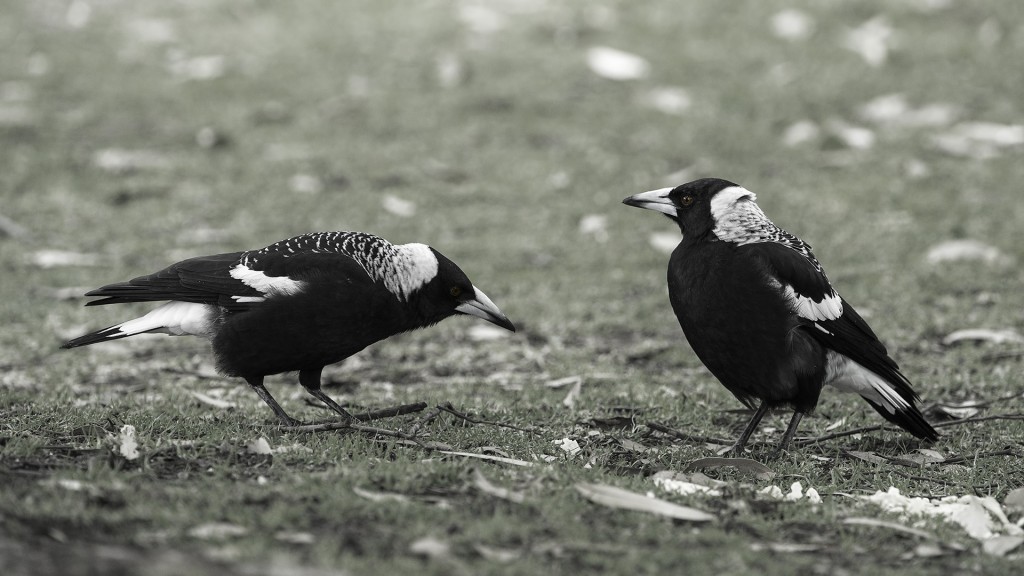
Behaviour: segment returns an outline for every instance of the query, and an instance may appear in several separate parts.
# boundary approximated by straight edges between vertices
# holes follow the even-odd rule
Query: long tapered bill
[[[474,286],[474,297],[459,304],[455,309],[458,313],[477,317],[513,332],[517,331],[512,323],[490,299],[488,296]]]

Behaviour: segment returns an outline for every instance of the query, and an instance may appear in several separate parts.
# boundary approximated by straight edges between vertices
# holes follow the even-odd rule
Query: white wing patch
[[[229,271],[230,276],[235,279],[267,296],[280,295],[292,295],[301,291],[305,283],[283,276],[268,276],[261,271],[250,269],[245,263],[240,263]],[[239,301],[245,297],[233,297]]]
[[[882,407],[893,414],[912,409],[911,405],[887,382],[880,376],[842,354],[829,350],[826,359],[826,372],[824,384],[831,385],[844,392],[856,393]]]
[[[801,317],[812,321],[835,320],[841,317],[843,313],[843,304],[841,299],[834,291],[828,294],[818,303],[809,297],[798,294],[791,286],[787,285],[784,288],[784,295],[789,302],[793,310]]]
[[[213,324],[219,313],[217,307],[205,304],[175,301],[170,301],[154,309],[142,317],[127,321],[110,328],[108,337],[128,336],[148,332],[156,332],[174,335],[193,335],[207,337],[211,337]]]

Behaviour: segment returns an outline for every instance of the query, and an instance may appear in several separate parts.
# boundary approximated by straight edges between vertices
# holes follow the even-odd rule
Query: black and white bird
[[[669,299],[685,336],[697,356],[719,381],[748,408],[758,407],[733,449],[739,453],[769,408],[790,407],[795,411],[778,449],[784,450],[792,439],[803,415],[814,410],[824,385],[862,396],[880,415],[920,438],[934,440],[939,436],[916,407],[917,395],[867,323],[833,288],[807,243],[773,224],[755,202],[755,194],[731,181],[709,178],[626,197],[624,204],[664,213],[679,225],[683,238],[671,256],[668,271]]]
[[[65,349],[147,333],[201,336],[210,339],[219,372],[244,378],[286,426],[299,424],[278,404],[263,384],[264,376],[297,370],[299,381],[307,392],[347,419],[350,414],[321,390],[322,369],[390,336],[431,325],[456,314],[472,315],[514,332],[516,327],[455,263],[427,245],[416,243],[395,245],[382,238],[361,232],[318,232],[298,236],[255,250],[197,257],[181,261],[155,273],[90,291],[85,295],[105,297],[85,305],[167,301],[145,315],[65,342]]]

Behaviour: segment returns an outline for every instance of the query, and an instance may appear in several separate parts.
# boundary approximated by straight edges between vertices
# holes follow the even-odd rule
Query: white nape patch
[[[793,310],[801,317],[811,321],[834,320],[842,316],[843,312],[843,306],[841,298],[834,292],[825,295],[821,302],[816,302],[812,298],[798,294],[791,286],[787,285],[784,288],[784,295],[789,302]]]
[[[756,204],[756,194],[740,186],[732,186],[721,190],[712,197],[710,204],[710,211],[715,223],[714,232],[721,240],[734,241],[736,239],[724,237],[720,230],[727,236],[740,232],[745,236],[748,231],[752,214],[747,214],[753,210],[760,214],[761,219],[767,220],[767,218]],[[743,205],[739,205],[740,200],[750,200]]]
[[[230,276],[240,281],[244,284],[267,296],[296,294],[303,289],[305,283],[283,276],[268,276],[261,271],[249,269],[245,264],[238,264],[229,271]]]
[[[142,317],[127,321],[116,326],[109,336],[133,335],[148,332],[156,332],[174,335],[193,335],[207,337],[212,336],[212,325],[218,314],[217,307],[205,304],[172,301],[164,304],[154,309]]]
[[[826,369],[825,384],[833,386],[841,391],[858,394],[894,414],[911,408],[910,404],[880,376],[842,354],[829,350],[826,359]]]
[[[439,264],[437,259],[430,247],[424,244],[415,243],[395,246],[395,253],[388,266],[376,271],[388,290],[402,301],[407,301],[411,294],[418,290],[437,276]]]

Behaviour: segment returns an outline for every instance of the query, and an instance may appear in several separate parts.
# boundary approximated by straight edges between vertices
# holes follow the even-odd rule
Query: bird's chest
[[[745,256],[734,245],[720,241],[697,246],[679,246],[673,254],[669,264],[668,281],[670,298],[673,309],[687,338],[698,353],[735,346],[770,348],[782,346],[787,335],[794,325],[795,319],[784,299],[778,285],[770,282],[762,265],[757,261]]]

